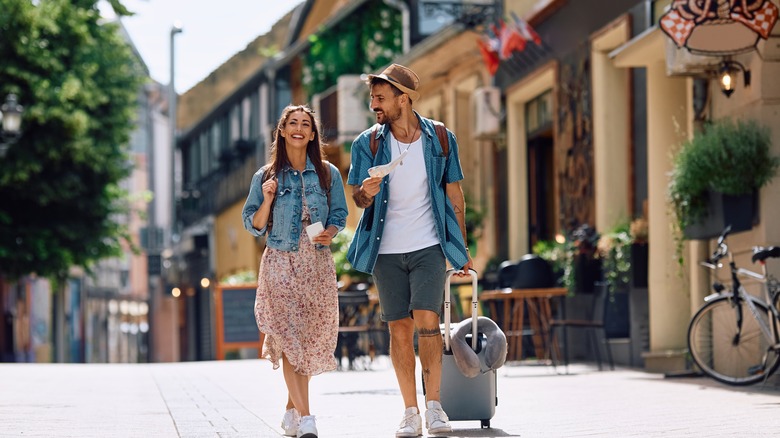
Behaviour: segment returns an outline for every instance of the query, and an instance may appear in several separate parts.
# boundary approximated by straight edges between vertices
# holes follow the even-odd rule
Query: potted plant
[[[703,239],[716,237],[726,225],[731,225],[733,231],[744,231],[752,228],[755,208],[753,203],[758,190],[774,178],[780,164],[780,158],[770,154],[771,142],[769,129],[752,120],[734,122],[726,119],[710,123],[699,133],[683,144],[673,159],[673,168],[668,188],[671,203],[679,233],[686,239]],[[733,206],[725,203],[735,202]]]
[[[348,247],[354,236],[354,231],[349,228],[345,228],[335,236],[330,246],[331,251],[333,255],[337,278],[339,282],[340,289],[347,289],[355,285],[368,282],[371,276],[355,269],[347,259]]]
[[[631,268],[633,280],[633,286],[639,288],[646,288],[648,284],[649,239],[649,226],[648,221],[644,218],[640,217],[632,221],[629,226],[629,232],[631,239]]]
[[[596,229],[587,224],[583,224],[572,231],[568,239],[570,262],[564,275],[565,281],[571,292],[593,293],[595,289],[595,282],[602,280],[602,274],[601,261],[597,256],[597,246],[600,236]]]
[[[628,288],[630,283],[631,265],[631,249],[632,239],[629,231],[629,227],[628,223],[621,223],[611,230],[602,234],[597,243],[597,255],[601,262],[602,270],[604,279],[610,292],[613,293],[617,290],[624,290]]]
[[[597,244],[597,256],[601,261],[602,271],[604,279],[608,284],[611,292],[622,289],[628,289],[632,281],[635,287],[646,287],[647,283],[648,233],[648,224],[645,218],[637,218],[629,223],[621,222],[612,229],[602,234]]]
[[[571,262],[570,251],[569,253],[567,243],[562,235],[558,235],[555,240],[540,240],[535,243],[532,248],[532,253],[547,261],[551,268],[556,282],[556,286],[561,287],[568,287],[564,275],[568,266]]]
[[[601,275],[600,262],[595,256],[597,243],[599,239],[599,235],[595,229],[586,224],[575,229],[566,237],[558,235],[555,240],[547,241],[538,241],[533,245],[532,252],[548,262],[552,268],[559,285],[568,289],[571,297],[577,292],[593,292],[593,283],[599,280]]]

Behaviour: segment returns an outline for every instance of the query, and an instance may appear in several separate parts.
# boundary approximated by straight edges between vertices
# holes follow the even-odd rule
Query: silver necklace
[[[419,124],[418,124],[415,129],[412,136],[412,141],[408,144],[406,145],[406,149],[402,152],[399,139],[394,135],[393,136],[395,139],[399,155],[400,157],[403,152],[406,152],[411,146],[414,142],[414,139],[419,128]],[[403,165],[403,160],[398,164]]]

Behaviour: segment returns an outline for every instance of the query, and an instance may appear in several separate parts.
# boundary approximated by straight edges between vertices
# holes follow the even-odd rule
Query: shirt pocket
[[[431,172],[434,180],[438,185],[442,186],[446,186],[445,174],[447,157],[445,156],[435,156],[431,158],[432,167]]]
[[[327,197],[327,191],[322,188],[317,181],[317,183],[306,187],[306,199],[309,209],[312,223],[319,221],[322,221],[324,226],[327,219],[327,216],[329,209]]]
[[[269,235],[269,239],[276,242],[281,242],[289,233],[290,224],[292,219],[294,206],[293,197],[293,190],[288,187],[278,187],[274,202],[273,215],[273,225]]]

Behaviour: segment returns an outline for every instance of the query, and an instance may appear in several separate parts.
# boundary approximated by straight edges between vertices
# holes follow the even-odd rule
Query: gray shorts
[[[398,254],[379,254],[373,272],[374,281],[377,286],[381,311],[381,320],[386,321],[394,321],[410,317],[412,310],[430,310],[440,315],[444,297],[444,287],[446,276],[446,259],[439,244],[430,247],[408,253]]]

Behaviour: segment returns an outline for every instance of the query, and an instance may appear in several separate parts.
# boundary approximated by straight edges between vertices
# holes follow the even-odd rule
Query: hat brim
[[[399,83],[393,79],[384,74],[375,75],[373,74],[365,75],[367,83],[374,78],[380,78],[388,82],[400,90],[404,93],[409,95],[412,101],[419,101],[420,97],[421,96],[419,92],[409,88]]]

